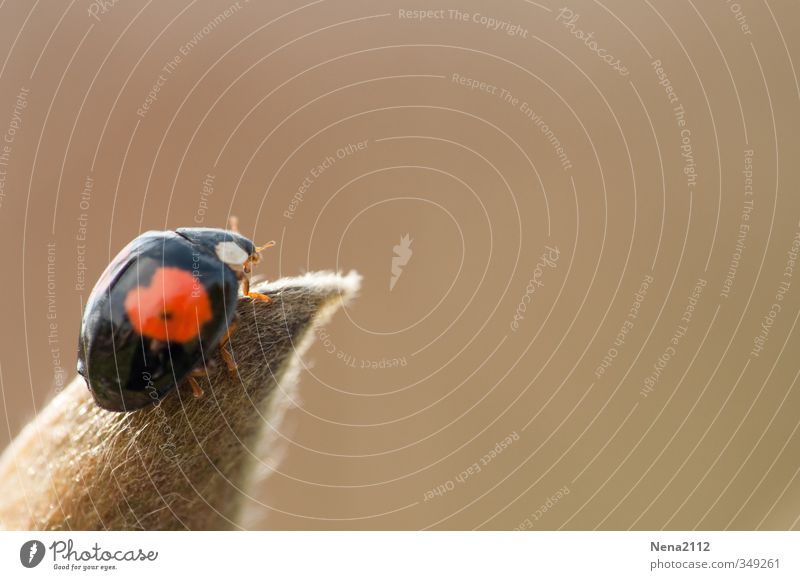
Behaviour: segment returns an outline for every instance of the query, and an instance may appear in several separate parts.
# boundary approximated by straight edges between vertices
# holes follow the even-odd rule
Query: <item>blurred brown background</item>
[[[797,323],[800,306],[800,207],[798,163],[800,8],[795,1],[528,2],[259,1],[93,2],[46,3],[11,0],[0,4],[0,229],[3,277],[0,347],[3,447],[73,373],[81,305],[110,257],[141,231],[190,225],[223,226],[232,213],[255,241],[279,240],[258,271],[271,278],[319,269],[357,270],[365,276],[361,297],[320,334],[301,378],[302,398],[279,429],[283,447],[264,463],[275,471],[247,502],[252,528],[438,528],[463,529],[792,528],[800,516]],[[391,291],[394,246],[406,260]]]

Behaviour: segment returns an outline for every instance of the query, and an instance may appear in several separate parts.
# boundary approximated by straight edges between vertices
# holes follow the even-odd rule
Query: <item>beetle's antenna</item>
[[[256,253],[260,252],[265,249],[272,247],[276,245],[276,243],[274,240],[267,243],[262,246],[256,248]]]

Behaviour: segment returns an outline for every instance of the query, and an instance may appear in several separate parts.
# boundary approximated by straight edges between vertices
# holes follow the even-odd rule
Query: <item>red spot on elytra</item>
[[[125,298],[125,309],[134,328],[139,334],[161,341],[187,342],[195,338],[199,333],[199,329],[212,318],[211,305],[207,292],[201,283],[190,272],[174,267],[163,267],[156,270],[149,286],[142,286],[131,289]]]

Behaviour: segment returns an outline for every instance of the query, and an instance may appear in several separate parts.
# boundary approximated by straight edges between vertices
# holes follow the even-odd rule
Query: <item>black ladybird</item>
[[[195,376],[203,375],[208,353],[218,346],[228,367],[235,371],[235,364],[229,352],[224,348],[235,325],[235,311],[240,284],[244,294],[256,299],[270,301],[267,296],[249,291],[249,277],[252,265],[259,260],[261,250],[274,244],[273,242],[259,248],[235,231],[210,228],[181,228],[174,231],[153,231],[142,234],[126,246],[110,263],[91,292],[83,314],[78,349],[78,371],[84,378],[97,404],[106,410],[122,412],[139,409],[162,398],[184,380],[190,381],[196,396],[203,395]]]

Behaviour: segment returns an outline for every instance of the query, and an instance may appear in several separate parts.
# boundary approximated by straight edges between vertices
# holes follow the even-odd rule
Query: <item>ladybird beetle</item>
[[[132,240],[107,266],[88,298],[83,315],[79,339],[77,368],[99,406],[110,411],[124,412],[136,410],[160,400],[185,379],[189,381],[196,397],[203,396],[196,377],[204,375],[209,353],[218,347],[230,371],[235,372],[235,362],[225,347],[235,326],[235,312],[240,286],[244,295],[269,302],[268,296],[249,291],[251,266],[259,261],[261,251],[275,242],[259,247],[238,233],[234,217],[230,230],[210,228],[180,228],[174,231],[149,231]]]

